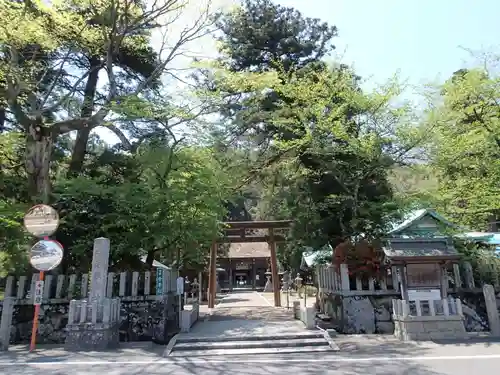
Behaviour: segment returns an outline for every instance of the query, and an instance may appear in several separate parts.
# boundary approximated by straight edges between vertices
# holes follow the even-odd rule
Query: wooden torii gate
[[[254,221],[224,222],[224,236],[213,242],[210,253],[209,284],[208,307],[213,308],[215,304],[216,290],[217,289],[216,274],[217,250],[219,244],[230,243],[244,243],[267,242],[270,248],[271,268],[274,298],[274,305],[279,308],[281,304],[280,283],[278,273],[278,267],[276,253],[276,243],[285,242],[285,237],[274,232],[275,230],[288,229],[293,221],[290,220],[281,220],[277,221]],[[268,230],[266,235],[258,234],[247,233],[254,230]]]

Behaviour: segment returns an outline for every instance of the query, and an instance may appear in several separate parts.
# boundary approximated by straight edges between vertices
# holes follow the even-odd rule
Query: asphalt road
[[[31,263],[35,268],[44,270],[52,268],[54,265],[60,263],[61,260],[61,256],[52,254],[50,255],[36,258],[32,258]]]
[[[151,359],[141,358],[110,362],[103,360],[95,360],[64,362],[60,362],[55,358],[50,362],[29,363],[23,364],[18,363],[0,364],[0,374],[21,374],[25,375],[47,373],[54,375],[72,375],[105,373],[109,375],[165,374],[188,375],[218,375],[227,374],[250,375],[268,375],[292,373],[304,375],[312,374],[391,375],[469,375],[473,373],[488,374],[497,374],[500,367],[500,353],[479,356],[403,357],[365,357],[337,356],[331,355],[319,357],[311,357],[304,355],[282,358],[266,358],[250,356],[235,358],[201,359]]]
[[[0,375],[25,375],[45,373],[53,375],[72,375],[105,373],[109,375],[148,375],[161,374],[190,375],[221,375],[225,374],[244,375],[279,375],[290,373],[303,375],[314,374],[375,375],[470,375],[476,372],[485,375],[499,374],[500,364],[500,341],[491,339],[479,340],[475,342],[453,343],[396,343],[391,339],[385,339],[378,337],[353,337],[348,336],[337,339],[340,348],[340,352],[261,356],[251,355],[233,357],[199,357],[187,358],[163,356],[164,347],[143,343],[124,345],[120,350],[112,352],[69,353],[59,348],[44,348],[37,352],[28,354],[25,347],[13,347],[6,353],[0,353]]]

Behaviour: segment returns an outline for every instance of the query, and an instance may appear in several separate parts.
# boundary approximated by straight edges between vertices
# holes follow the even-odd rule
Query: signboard
[[[27,231],[34,236],[42,238],[51,236],[57,229],[59,224],[59,216],[56,210],[50,206],[46,205],[36,205],[31,207],[24,217],[24,226]]]
[[[184,294],[184,278],[182,277],[178,277],[176,280],[176,291],[178,295],[180,295]]]
[[[407,282],[408,288],[419,290],[435,289],[439,289],[441,282],[441,272],[439,264],[409,264],[406,266]]]
[[[164,293],[164,270],[161,268],[157,268],[156,271],[156,295],[163,295]]]
[[[238,270],[246,270],[250,269],[250,264],[246,263],[239,263],[235,265],[235,269]]]
[[[409,289],[408,292],[408,296],[410,301],[425,300],[441,300],[441,291],[438,289]]]
[[[44,281],[36,281],[35,286],[34,299],[34,303],[32,303],[36,306],[38,306],[42,304],[43,295]]]

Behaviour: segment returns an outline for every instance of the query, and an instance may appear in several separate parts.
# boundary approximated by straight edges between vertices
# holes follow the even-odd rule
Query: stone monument
[[[5,297],[3,301],[0,326],[0,351],[4,351],[8,350],[10,339],[11,334],[12,320],[14,311],[15,299],[14,297]]]
[[[269,269],[268,269],[265,274],[267,279],[264,289],[264,292],[273,292],[273,285],[271,279],[271,273]]]
[[[495,337],[500,337],[500,317],[497,305],[494,287],[488,283],[483,286],[483,291],[486,307],[489,324],[491,335]]]
[[[96,238],[94,243],[89,297],[83,296],[83,300],[72,300],[69,307],[68,322],[66,327],[67,333],[65,344],[65,350],[104,350],[118,347],[119,343],[120,308],[120,302],[119,298],[110,298],[106,297],[106,291],[110,246],[110,241],[106,238]]]

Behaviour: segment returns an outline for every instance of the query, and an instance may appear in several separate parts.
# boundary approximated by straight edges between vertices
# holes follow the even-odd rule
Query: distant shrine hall
[[[254,243],[231,243],[226,257],[219,256],[217,259],[217,272],[218,282],[221,289],[229,290],[238,289],[248,289],[255,290],[264,288],[267,280],[266,275],[270,275],[270,251],[268,243],[262,242]],[[281,267],[278,263],[278,268],[279,274],[283,274]]]

